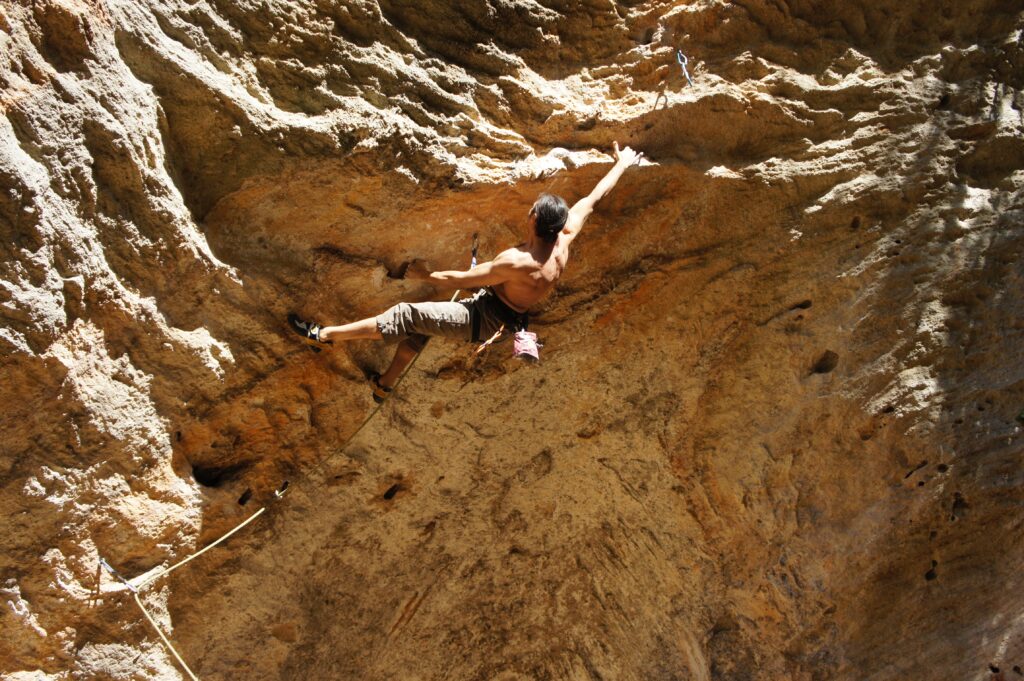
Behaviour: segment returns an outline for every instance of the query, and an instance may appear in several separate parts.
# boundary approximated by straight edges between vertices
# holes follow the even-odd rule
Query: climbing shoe
[[[385,399],[389,396],[393,389],[380,384],[380,374],[375,373],[370,376],[370,382],[372,390],[372,396],[374,401],[379,404],[383,403]]]
[[[320,340],[320,325],[302,320],[298,316],[293,313],[288,316],[289,325],[292,330],[312,344],[323,345],[330,345],[332,341]]]

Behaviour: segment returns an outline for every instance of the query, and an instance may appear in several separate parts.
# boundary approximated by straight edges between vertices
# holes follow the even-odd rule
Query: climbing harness
[[[677,49],[677,60],[681,67],[682,72],[688,83],[690,87],[693,87],[693,82],[687,69],[688,59],[683,53],[681,49]]]
[[[491,345],[498,341],[507,329],[514,329],[513,338],[513,358],[535,362],[539,361],[539,346],[536,334],[528,331],[529,315],[517,311],[507,305],[492,289],[488,289],[485,295],[493,297],[495,306],[500,310],[499,316],[506,320],[491,337],[481,343],[475,351],[473,355],[478,356]],[[479,341],[480,322],[478,314],[473,320],[473,341]]]
[[[103,556],[99,556],[99,562],[103,569],[133,592],[134,600],[147,620],[184,671],[192,681],[200,681],[192,671],[141,601],[140,595],[145,588],[190,562],[222,543],[251,523],[268,510],[270,504],[282,498],[291,484],[287,479],[275,492],[272,501],[264,506],[207,546],[193,553],[169,567],[139,581],[137,585],[125,578],[107,562]],[[378,412],[385,401],[378,402],[354,432],[332,453],[320,460],[316,468],[317,472],[322,474],[325,464],[336,454],[343,451],[359,434]],[[424,343],[417,351],[413,359],[391,389],[396,389],[418,360],[425,345]],[[472,267],[477,265],[478,234],[474,233],[472,249]],[[457,290],[451,298],[451,302],[455,301],[461,291]]]

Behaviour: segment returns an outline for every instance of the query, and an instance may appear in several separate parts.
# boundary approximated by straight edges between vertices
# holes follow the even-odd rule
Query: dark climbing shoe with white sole
[[[321,340],[320,335],[321,326],[317,324],[303,320],[293,313],[288,315],[288,322],[291,329],[296,333],[301,336],[309,343],[314,346],[332,345],[331,341]]]

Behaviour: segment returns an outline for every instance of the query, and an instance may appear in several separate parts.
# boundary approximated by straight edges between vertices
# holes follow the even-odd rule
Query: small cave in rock
[[[247,461],[223,466],[215,466],[193,465],[192,470],[193,479],[202,486],[212,488],[217,488],[228,482],[238,478],[241,473],[249,467]]]
[[[839,356],[836,352],[827,349],[817,360],[811,368],[811,373],[818,374],[826,374],[832,372],[838,364]]]

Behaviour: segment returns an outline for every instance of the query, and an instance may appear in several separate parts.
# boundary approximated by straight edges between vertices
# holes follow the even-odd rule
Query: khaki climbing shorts
[[[508,330],[522,323],[526,316],[511,309],[490,289],[483,289],[473,296],[453,302],[399,303],[375,318],[377,326],[386,341],[418,336],[438,336],[476,342],[490,337],[504,324]]]

